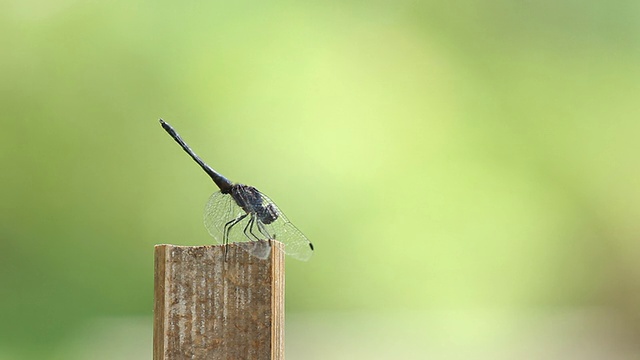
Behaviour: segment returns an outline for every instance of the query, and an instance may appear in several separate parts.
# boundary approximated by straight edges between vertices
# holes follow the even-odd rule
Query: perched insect
[[[242,184],[235,184],[217,172],[199,158],[168,123],[160,118],[160,123],[166,131],[212,179],[220,190],[211,195],[205,207],[204,216],[205,227],[218,243],[226,245],[231,242],[242,243],[242,248],[258,258],[267,258],[270,253],[270,240],[276,240],[285,244],[285,253],[299,260],[306,261],[312,256],[314,248],[311,242],[289,221],[272,200],[254,187]]]

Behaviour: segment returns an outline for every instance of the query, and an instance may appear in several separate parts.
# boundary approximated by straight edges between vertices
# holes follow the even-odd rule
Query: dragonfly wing
[[[224,227],[227,222],[234,219],[238,216],[238,208],[242,213],[242,209],[237,206],[230,195],[222,193],[219,191],[212,194],[205,206],[204,217],[204,224],[209,233],[219,244],[223,244],[223,239]]]
[[[266,259],[270,256],[271,252],[271,245],[269,241],[262,240],[258,241],[252,241],[246,240],[248,241],[237,243],[240,248],[252,255],[260,259]]]
[[[229,243],[238,243],[242,249],[261,259],[269,258],[271,247],[268,240],[276,240],[282,242],[285,246],[285,253],[299,260],[306,261],[313,255],[313,249],[311,243],[302,232],[295,227],[268,197],[260,193],[263,206],[271,206],[278,216],[273,222],[266,224],[261,222],[256,214],[247,214],[233,199],[230,194],[224,194],[218,191],[210,197],[205,207],[204,216],[205,227],[219,245],[224,243],[225,226],[227,230],[227,239]]]
[[[276,220],[269,224],[263,224],[272,239],[282,242],[285,246],[285,254],[302,261],[307,261],[313,254],[313,248],[311,243],[305,235],[293,225],[279,208],[265,195],[261,194],[262,197],[265,204],[271,204],[276,211],[278,215]]]
[[[288,220],[280,218],[271,224],[267,225],[268,230],[272,234],[274,239],[281,242],[285,245],[285,253],[290,256],[302,261],[308,261],[313,254],[313,250],[310,242],[303,233],[299,230],[290,222]]]
[[[206,229],[219,245],[224,243],[224,238],[225,226],[227,227],[229,243],[238,243],[240,248],[261,259],[265,259],[269,257],[271,248],[268,241],[259,241],[269,239],[260,233],[255,219],[253,229],[250,222],[253,217],[240,208],[229,194],[224,194],[218,191],[210,197],[205,207],[204,216],[204,221]],[[257,236],[249,236],[254,233]]]

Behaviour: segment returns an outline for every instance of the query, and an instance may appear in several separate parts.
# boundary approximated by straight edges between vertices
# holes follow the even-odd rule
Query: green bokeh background
[[[483,349],[470,358],[480,358],[513,346],[504,334],[517,334],[526,342],[530,322],[561,314],[581,319],[569,327],[616,334],[610,338],[577,336],[611,358],[636,358],[640,331],[640,165],[640,8],[635,1],[399,1],[295,2],[45,1],[0,1],[0,186],[0,359],[150,359],[154,243],[198,245],[212,242],[202,224],[202,209],[215,186],[157,124],[160,116],[172,124],[201,157],[230,179],[255,186],[270,196],[317,246],[311,262],[287,261],[288,358],[326,359],[349,358],[456,358],[455,348]],[[575,335],[552,317],[544,323],[559,334],[554,340],[561,359],[576,356],[572,346],[556,345]],[[548,343],[536,337],[532,348],[541,349]],[[431,343],[415,347],[428,332]],[[362,351],[376,346],[391,353]],[[393,346],[378,340],[397,337]]]

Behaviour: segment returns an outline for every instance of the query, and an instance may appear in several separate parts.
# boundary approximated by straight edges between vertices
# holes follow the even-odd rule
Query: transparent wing
[[[224,244],[224,231],[227,224],[234,224],[229,229],[228,238],[228,242],[242,243],[240,248],[261,259],[265,259],[269,257],[271,248],[268,241],[257,241],[258,239],[245,236],[245,228],[248,228],[251,215],[246,213],[241,207],[240,208],[229,194],[224,194],[219,191],[211,195],[205,207],[204,216],[204,223],[205,227],[218,244]],[[260,240],[268,240],[265,238],[260,238]]]
[[[204,215],[205,227],[218,244],[224,244],[224,234],[226,225],[228,233],[228,242],[241,243],[241,248],[254,256],[263,259],[268,258],[271,249],[268,240],[276,240],[282,242],[285,246],[285,253],[301,261],[306,261],[313,255],[313,249],[309,239],[293,225],[267,195],[260,193],[264,206],[270,204],[278,216],[276,220],[269,224],[262,223],[255,214],[247,213],[240,207],[236,203],[229,194],[224,194],[219,191],[210,196],[205,208]]]
[[[212,194],[205,206],[204,217],[204,224],[209,233],[219,244],[223,244],[224,240],[223,236],[224,232],[224,227],[226,223],[244,214],[244,211],[236,205],[232,198],[229,194],[224,194],[219,191]]]
[[[265,195],[261,193],[261,196],[265,204],[271,204],[276,211],[278,215],[277,219],[273,222],[269,224],[262,224],[271,236],[271,238],[282,242],[285,246],[285,253],[290,256],[302,261],[307,261],[313,254],[313,246],[306,236],[291,223],[280,209]]]

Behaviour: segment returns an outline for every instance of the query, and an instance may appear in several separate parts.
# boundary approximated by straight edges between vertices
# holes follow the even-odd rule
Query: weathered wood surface
[[[284,360],[284,251],[281,243],[273,242],[271,254],[267,259],[262,260],[250,255],[235,244],[229,244],[225,260],[224,246],[193,246],[156,245],[155,253],[154,356],[154,360],[199,359],[255,359]]]

